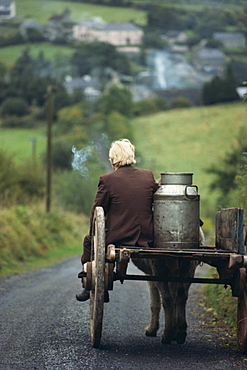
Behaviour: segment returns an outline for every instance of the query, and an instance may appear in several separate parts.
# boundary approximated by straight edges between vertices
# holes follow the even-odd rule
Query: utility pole
[[[51,204],[51,189],[52,167],[52,129],[51,131],[53,118],[54,110],[54,93],[56,89],[54,86],[48,86],[47,91],[46,97],[47,105],[47,160],[46,165],[47,169],[46,188],[46,212],[50,212]]]

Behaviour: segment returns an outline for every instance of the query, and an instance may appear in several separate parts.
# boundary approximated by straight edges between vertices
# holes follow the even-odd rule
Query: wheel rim
[[[90,292],[90,320],[91,342],[94,348],[98,348],[100,344],[101,337],[103,316],[104,298],[104,288],[105,258],[105,230],[104,213],[102,207],[96,207],[94,219],[93,224],[94,224],[93,233],[92,254],[94,261],[95,266],[92,270],[93,279],[92,280],[92,289]]]

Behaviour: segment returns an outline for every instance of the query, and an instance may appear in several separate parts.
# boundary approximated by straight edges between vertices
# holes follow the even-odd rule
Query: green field
[[[187,109],[173,110],[151,116],[141,117],[132,121],[132,127],[134,134],[134,139],[137,150],[141,153],[142,161],[141,166],[152,169],[157,177],[159,177],[160,172],[170,171],[171,172],[190,172],[194,173],[194,184],[198,185],[203,206],[210,208],[215,202],[215,194],[210,191],[209,186],[212,180],[212,175],[205,172],[208,167],[214,164],[220,164],[220,160],[226,153],[232,149],[236,142],[240,127],[247,125],[247,105],[243,102],[238,103]]]
[[[35,58],[38,56],[41,51],[44,53],[44,57],[49,60],[52,60],[55,56],[59,57],[61,55],[72,55],[75,49],[62,45],[53,45],[49,43],[33,43],[28,45],[26,44],[5,47],[1,48],[1,61],[5,63],[6,65],[11,66],[15,63],[17,59],[21,56],[24,50],[28,48],[32,57]]]
[[[131,8],[107,7],[107,6],[94,5],[82,3],[66,1],[35,0],[15,0],[16,3],[17,15],[26,19],[33,19],[43,24],[47,24],[49,17],[55,14],[60,13],[67,9],[71,10],[71,20],[75,22],[80,22],[87,16],[95,16],[103,18],[104,21],[109,22],[123,22],[130,21],[140,25],[146,25],[146,12],[144,11],[138,10]]]
[[[16,161],[20,162],[27,158],[32,158],[32,156],[37,156],[37,158],[43,153],[45,152],[46,148],[46,138],[45,134],[42,130],[34,129],[6,129],[0,128],[0,148],[4,150],[8,153],[13,154]],[[36,140],[36,148],[34,143]]]

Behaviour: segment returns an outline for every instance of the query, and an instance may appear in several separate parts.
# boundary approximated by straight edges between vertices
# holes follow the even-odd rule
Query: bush
[[[6,128],[32,128],[36,127],[40,124],[40,120],[44,121],[46,119],[40,116],[42,115],[41,111],[39,112],[35,112],[32,114],[26,115],[21,117],[15,116],[9,116],[3,119],[2,120],[1,127]]]
[[[71,149],[72,145],[71,144],[64,140],[58,140],[53,143],[52,150],[52,164],[54,169],[71,169],[72,155]]]
[[[80,151],[77,151],[77,155],[74,157],[73,164],[74,170],[65,170],[55,173],[53,177],[54,193],[54,197],[56,198],[56,202],[66,210],[69,211],[90,215],[90,211],[95,198],[99,176],[105,171],[101,163],[102,163],[93,146],[91,147],[88,146]]]
[[[191,106],[191,102],[187,99],[181,96],[182,97],[178,97],[173,100],[171,104],[171,108],[187,108]]]
[[[15,115],[16,116],[23,116],[27,114],[28,112],[28,105],[26,101],[22,98],[16,97],[12,97],[14,98],[6,98],[1,105],[1,113],[2,117],[11,116]]]
[[[9,156],[2,150],[0,150],[0,201],[3,206],[9,206],[13,204],[27,204],[31,201],[42,198],[44,195],[45,177],[41,165],[35,164],[28,162],[29,161],[19,164],[15,163],[13,156]]]
[[[152,114],[158,111],[157,105],[154,99],[147,99],[133,103],[133,111],[135,116],[140,116],[148,114]]]
[[[81,176],[79,172],[75,171],[62,171],[54,175],[54,188],[55,202],[62,206],[66,211],[70,211],[76,213],[82,213],[90,215],[90,211],[93,204],[97,189],[98,176],[96,175],[91,177],[85,174],[85,176]],[[100,175],[99,171],[98,175]]]
[[[237,324],[237,303],[238,299],[236,297],[232,297],[232,293],[231,288],[224,289],[223,285],[207,285],[204,290],[209,304],[212,309],[214,314],[218,321],[222,321],[229,327],[233,330],[236,330]],[[218,278],[218,273],[214,273],[212,268],[211,275],[212,278]]]
[[[166,99],[165,99],[161,97],[158,97],[154,99],[155,102],[158,110],[161,111],[165,111],[169,109],[169,105]]]
[[[224,78],[216,76],[210,81],[206,83],[203,88],[202,93],[203,103],[206,105],[228,102],[236,101],[240,99],[238,94],[236,90],[236,83],[235,78],[230,68],[228,68],[226,77]]]

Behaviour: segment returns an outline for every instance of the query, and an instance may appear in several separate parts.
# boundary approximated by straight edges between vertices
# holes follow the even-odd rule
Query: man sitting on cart
[[[128,139],[121,139],[112,143],[109,153],[109,159],[114,171],[100,176],[95,201],[91,210],[90,227],[89,234],[84,237],[84,252],[81,257],[81,263],[84,264],[90,260],[91,254],[91,249],[92,227],[94,211],[97,206],[101,206],[104,210],[105,218],[106,245],[113,244],[117,246],[123,245],[126,246],[151,247],[153,243],[153,212],[152,208],[153,202],[153,196],[158,187],[153,174],[150,170],[139,169],[134,166],[135,162],[135,148]],[[90,292],[84,289],[80,294],[76,295],[77,301],[87,301],[90,297]],[[110,301],[107,295],[105,302]]]

